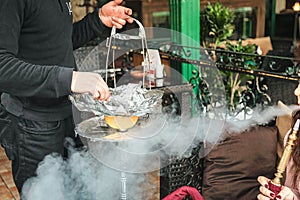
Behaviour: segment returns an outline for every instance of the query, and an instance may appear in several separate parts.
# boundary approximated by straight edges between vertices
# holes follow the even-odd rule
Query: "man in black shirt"
[[[0,116],[0,141],[5,150],[7,155],[12,160],[13,178],[20,193],[25,180],[33,176],[39,162],[48,154],[55,152],[63,154],[64,150],[63,144],[65,136],[74,138],[74,125],[71,104],[67,96],[72,93],[89,93],[99,100],[107,100],[110,95],[108,87],[99,74],[88,72],[77,72],[73,54],[73,50],[81,46],[92,39],[103,34],[108,34],[112,26],[120,28],[128,22],[132,23],[131,9],[121,6],[122,0],[111,1],[98,10],[88,15],[79,22],[72,24],[72,13],[70,0],[1,0],[0,5],[0,91],[1,95]]]

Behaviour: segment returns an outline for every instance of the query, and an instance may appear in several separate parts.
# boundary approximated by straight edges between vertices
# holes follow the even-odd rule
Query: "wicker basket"
[[[294,91],[298,84],[297,82],[293,81],[285,80],[274,78],[267,78],[267,84],[269,89],[268,93],[271,98],[273,106],[274,105],[276,105],[279,100],[288,105],[297,103],[296,100],[296,98],[294,94]]]
[[[172,161],[165,167],[161,169],[160,182],[160,193],[161,199],[171,193],[177,189],[182,186],[189,186],[197,188],[201,194],[202,188],[203,166],[203,158],[202,154],[203,146],[201,142],[198,147],[193,149],[192,154],[190,157]],[[172,158],[169,159],[172,160]],[[186,198],[189,199],[189,197]]]

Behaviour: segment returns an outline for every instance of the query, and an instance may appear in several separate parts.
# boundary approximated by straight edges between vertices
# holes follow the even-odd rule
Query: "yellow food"
[[[108,126],[110,126],[110,127],[121,131],[125,131],[130,128],[131,128],[137,123],[138,119],[138,117],[136,116],[124,117],[126,116],[104,116],[104,119]]]

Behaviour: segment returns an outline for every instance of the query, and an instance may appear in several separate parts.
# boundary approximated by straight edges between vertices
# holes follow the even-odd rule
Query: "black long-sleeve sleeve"
[[[49,113],[53,115],[52,119],[63,119],[70,111],[70,103],[67,96],[71,93],[71,86],[72,74],[76,64],[73,54],[73,49],[76,48],[108,30],[101,22],[96,12],[87,16],[85,19],[73,26],[69,0],[1,0],[0,7],[0,93],[3,93],[2,98],[2,102],[6,109],[16,115],[30,116],[39,115],[31,113],[41,111],[48,114],[39,116],[40,117],[49,118]],[[13,110],[19,111],[23,113],[14,112]]]
[[[58,97],[66,95],[70,93],[70,88],[73,68],[68,67],[59,67],[57,62],[52,65],[50,61],[47,64],[42,62],[43,57],[47,50],[41,42],[43,39],[39,38],[37,28],[33,28],[31,35],[29,34],[30,30],[26,28],[27,23],[26,19],[27,15],[25,6],[31,6],[27,1],[9,0],[1,0],[0,9],[0,91],[3,92],[18,96],[33,96],[54,97]],[[35,50],[36,46],[40,46],[39,51],[33,51],[30,53],[30,50]],[[35,60],[34,58],[38,56],[37,54],[40,54],[40,58]],[[31,54],[31,56],[25,57],[26,54]],[[27,40],[28,45],[24,44]],[[34,44],[36,39],[38,43]],[[31,59],[33,63],[29,63]]]
[[[73,48],[76,49],[98,36],[108,36],[110,33],[110,28],[106,27],[101,21],[98,14],[98,10],[97,10],[92,13],[86,15],[81,21],[74,23],[73,28]]]
[[[42,15],[33,12],[40,12],[26,7],[27,6],[33,7],[34,0],[1,0],[0,9],[0,91],[12,94],[18,96],[29,96],[58,97],[70,94],[70,88],[73,69],[75,66],[72,50],[81,46],[92,39],[102,34],[108,34],[109,29],[100,21],[97,11],[88,15],[81,21],[71,26],[69,22],[72,16],[68,16],[66,23],[60,20],[57,16],[44,19]],[[34,19],[41,21],[33,23],[27,20],[36,15],[40,16]],[[57,15],[62,15],[61,10],[58,6],[58,11]],[[72,37],[67,37],[70,32]],[[49,36],[46,36],[47,32],[49,32]],[[52,9],[50,13],[54,14]],[[72,49],[69,48],[72,44]]]

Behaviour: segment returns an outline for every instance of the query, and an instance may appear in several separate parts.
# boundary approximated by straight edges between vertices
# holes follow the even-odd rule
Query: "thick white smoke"
[[[278,116],[289,115],[294,111],[298,110],[300,106],[293,105],[289,105],[291,106],[286,106],[286,108],[282,108],[281,106],[271,106],[266,109],[262,111],[258,109],[254,109],[252,113],[248,119],[242,120],[238,120],[233,118],[227,120],[226,129],[229,132],[234,132],[238,133],[242,131],[246,130],[251,127],[258,125],[264,125],[275,119]]]
[[[69,159],[64,161],[61,156],[52,154],[47,156],[40,164],[37,171],[37,177],[31,178],[25,183],[23,191],[22,198],[28,200],[93,200],[116,199],[120,199],[122,190],[121,173],[120,171],[116,171],[105,166],[92,157],[87,151],[82,150],[80,151],[73,151]],[[137,186],[148,182],[146,182],[143,174],[126,174],[127,198],[130,199],[143,199],[143,189]],[[148,186],[149,192],[152,189]]]
[[[165,166],[169,163],[171,157],[179,159],[189,157],[194,147],[197,147],[201,142],[213,144],[211,147],[222,139],[224,133],[230,132],[237,134],[253,126],[266,124],[275,117],[287,114],[284,110],[276,106],[272,106],[263,111],[257,110],[253,110],[251,117],[245,120],[230,119],[223,117],[217,119],[208,115],[201,115],[187,119],[171,120],[164,115],[158,115],[151,118],[147,125],[141,128],[132,129],[122,134],[130,137],[131,139],[120,141],[88,141],[88,151],[84,150],[78,151],[70,148],[70,157],[64,160],[58,155],[53,154],[46,157],[40,164],[37,171],[37,176],[30,179],[25,183],[22,197],[26,200],[113,200],[121,199],[121,195],[124,188],[122,185],[122,172],[124,172],[126,177],[126,189],[127,199],[134,200],[156,199],[156,188],[159,174],[154,178],[149,178],[149,173],[154,172]],[[99,52],[97,47],[97,52],[84,61],[90,60],[95,61]],[[207,80],[209,85],[216,84],[218,79],[213,78],[212,80]],[[98,70],[99,62],[93,64],[94,68],[87,71]],[[82,63],[89,67],[89,63]],[[224,115],[221,110],[219,115]],[[292,111],[296,108],[291,106]],[[207,154],[210,149],[206,149]]]
[[[262,111],[254,110],[250,119],[246,120],[213,120],[203,117],[195,119],[191,119],[188,123],[183,124],[177,123],[171,123],[151,137],[142,137],[124,142],[111,143],[111,142],[93,143],[97,146],[91,148],[91,153],[85,150],[76,151],[70,148],[70,155],[69,159],[64,160],[61,156],[54,154],[48,156],[40,164],[37,171],[37,177],[29,179],[24,186],[23,197],[26,200],[76,200],[121,199],[122,188],[121,175],[122,168],[125,172],[126,178],[126,191],[128,199],[152,199],[157,189],[155,184],[157,180],[149,177],[146,173],[160,169],[161,164],[167,164],[170,157],[182,158],[190,156],[192,149],[204,141],[215,144],[222,138],[222,133],[227,132],[238,133],[258,124],[266,124],[276,116],[285,115],[286,111],[274,106]],[[149,132],[144,132],[143,136],[154,133],[147,129]],[[289,106],[293,110],[297,107]]]

